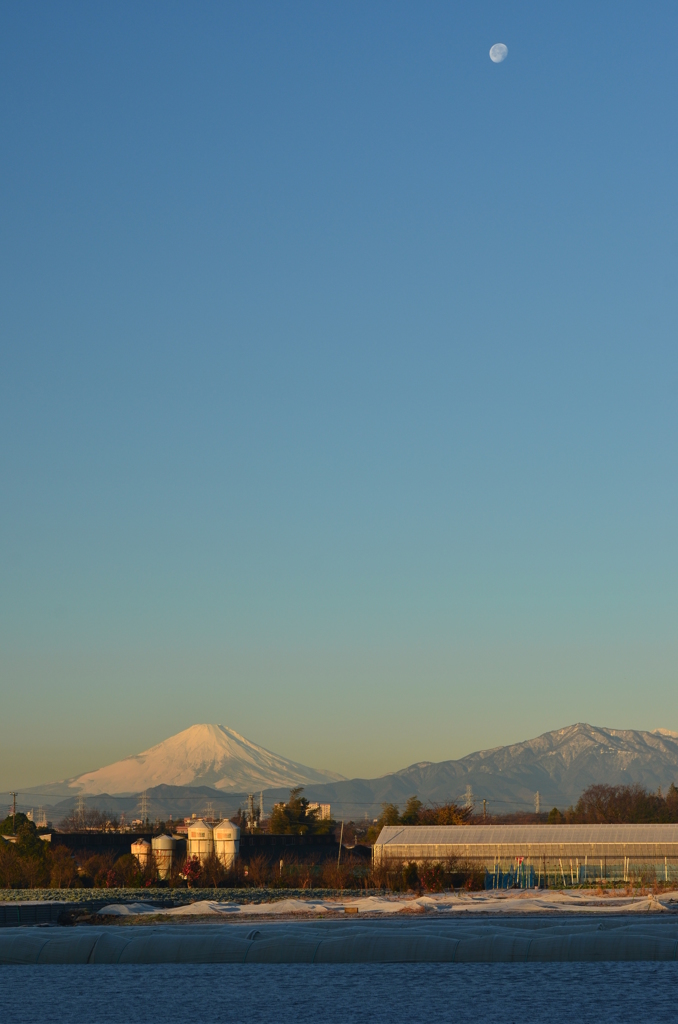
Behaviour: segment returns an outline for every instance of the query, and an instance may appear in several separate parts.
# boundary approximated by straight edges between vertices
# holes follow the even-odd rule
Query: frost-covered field
[[[228,902],[232,901],[256,903],[291,898],[307,898],[320,899],[329,897],[365,895],[363,890],[299,889],[261,888],[170,888],[120,888],[26,889],[0,889],[0,901],[28,902],[38,900],[92,904],[104,902],[108,903],[148,901],[158,904],[183,905],[205,900]]]

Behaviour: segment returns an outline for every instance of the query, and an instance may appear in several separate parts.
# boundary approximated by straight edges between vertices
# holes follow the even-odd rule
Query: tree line
[[[381,831],[383,827],[399,825],[462,825],[471,823],[474,808],[451,802],[426,806],[415,794],[407,800],[404,810],[400,812],[399,805],[392,803],[383,803],[381,815],[367,830],[365,836],[365,842],[373,844]]]
[[[368,863],[344,849],[340,860],[292,856],[285,857],[283,863],[260,855],[226,870],[214,856],[203,864],[189,865],[177,858],[169,885],[204,887],[225,886],[241,887],[262,886],[279,888],[386,889],[411,888],[416,876],[419,884],[428,889],[461,885],[475,887],[481,883],[471,867],[451,863],[444,866],[405,866],[376,870]],[[64,846],[53,846],[41,839],[34,823],[21,813],[16,813],[16,842],[0,838],[0,888],[143,887],[156,885],[156,873],[152,863],[142,867],[133,855],[73,853]],[[556,808],[539,820],[570,824],[678,823],[678,788],[672,784],[665,793],[649,791],[641,786],[615,786],[600,784],[587,787],[575,806],[562,811]],[[384,825],[458,825],[483,823],[484,818],[474,815],[472,808],[454,803],[426,806],[415,795],[407,801],[403,810],[393,803],[384,803],[377,822],[346,822],[343,840],[374,843]],[[271,831],[280,834],[321,834],[333,830],[338,839],[336,822],[321,821],[299,789],[295,789],[287,803],[278,805],[271,816]],[[11,816],[0,822],[0,836],[11,836],[15,825]]]
[[[129,853],[116,858],[109,854],[73,855],[69,849],[63,846],[52,847],[51,843],[41,839],[35,824],[23,813],[17,812],[15,822],[12,815],[0,822],[0,836],[13,836],[13,841],[0,838],[0,888],[84,888],[138,887],[152,884],[154,872],[142,868],[136,858]]]
[[[575,806],[562,811],[554,807],[548,815],[548,823],[595,824],[609,823],[616,824],[627,824],[678,823],[678,788],[672,783],[664,796],[660,788],[655,792],[650,791],[639,785],[614,785],[596,784],[589,787],[583,792]]]
[[[593,784],[584,791],[575,805],[563,810],[554,807],[551,811],[540,814],[522,812],[500,815],[477,815],[473,808],[452,803],[426,806],[415,796],[409,798],[402,813],[395,803],[382,803],[382,813],[368,832],[369,841],[373,843],[383,827],[390,825],[441,825],[522,823],[577,824],[627,824],[678,823],[678,788],[672,783],[664,795],[661,789],[651,791],[638,784],[623,785]]]

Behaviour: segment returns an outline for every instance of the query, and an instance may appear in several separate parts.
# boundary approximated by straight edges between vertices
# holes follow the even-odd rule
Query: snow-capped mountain
[[[225,792],[247,792],[271,788],[323,783],[343,779],[336,773],[310,768],[273,753],[249,741],[233,730],[221,725],[202,724],[194,725],[139,754],[66,781],[67,791],[84,795],[136,793],[161,785],[186,786],[206,785]]]
[[[494,814],[534,809],[537,791],[542,811],[556,805],[562,809],[576,803],[582,792],[592,784],[630,785],[637,784],[652,790],[678,783],[678,734],[666,729],[652,731],[618,730],[578,723],[519,743],[476,752],[459,759],[435,763],[420,762],[378,779],[345,781],[307,788],[306,794],[310,799],[328,802],[341,814],[376,813],[383,802],[396,803],[402,807],[409,796],[416,794],[423,802],[442,803],[449,800],[464,802],[470,794],[477,807],[486,799],[489,812]]]

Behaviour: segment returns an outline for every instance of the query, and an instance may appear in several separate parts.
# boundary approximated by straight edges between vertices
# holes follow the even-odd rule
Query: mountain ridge
[[[573,805],[585,788],[595,783],[620,784],[640,784],[651,790],[678,782],[678,735],[668,730],[617,730],[577,723],[521,742],[474,752],[459,759],[439,762],[419,762],[374,780],[357,779],[311,788],[312,799],[334,800],[336,806],[369,806],[373,810],[383,802],[403,804],[412,794],[429,803],[465,802],[469,785],[477,805],[486,800],[489,814],[534,809],[536,793],[540,794],[540,809]]]
[[[207,789],[229,815],[241,805],[247,793],[263,790],[266,808],[286,797],[291,786],[303,785],[308,799],[330,803],[335,817],[374,817],[384,802],[402,804],[415,794],[425,803],[465,802],[469,786],[477,807],[485,800],[489,814],[534,809],[536,792],[540,793],[541,810],[572,805],[590,784],[639,784],[651,790],[678,782],[678,735],[668,730],[618,730],[578,723],[521,742],[474,752],[459,759],[438,762],[420,761],[402,769],[373,779],[349,779],[308,768],[268,752],[223,726],[195,726],[190,729],[219,729],[241,754],[245,750],[250,758],[265,757],[254,773],[224,776],[226,758],[218,772],[203,754],[198,753],[192,782],[177,785],[171,778],[136,777],[147,784],[131,786],[131,776],[109,772],[122,766],[133,769],[144,756],[168,745],[169,741],[103,769],[51,786],[24,790],[24,795],[39,794],[42,798],[71,798],[81,795],[106,798],[111,809],[134,807],[134,796],[145,789],[156,802],[158,815],[173,813],[194,799],[207,799],[199,788]],[[126,778],[129,787],[113,792],[105,785],[112,778]],[[181,765],[173,764],[174,778],[181,774]],[[177,740],[189,733],[188,729],[169,740]],[[200,746],[200,734],[194,734],[195,741]],[[238,787],[237,778],[248,783]],[[82,789],[73,784],[82,780]]]

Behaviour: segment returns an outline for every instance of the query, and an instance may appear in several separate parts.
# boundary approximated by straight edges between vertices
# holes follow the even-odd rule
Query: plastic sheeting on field
[[[284,899],[276,901],[244,904],[240,903],[202,900],[194,903],[173,908],[157,908],[148,903],[112,904],[102,908],[98,914],[109,916],[161,915],[171,917],[202,916],[279,916],[334,914],[356,911],[360,914],[378,915],[411,912],[434,911],[448,913],[467,912],[529,914],[546,912],[635,913],[662,911],[678,905],[678,892],[667,893],[660,896],[626,897],[600,896],[589,891],[490,891],[460,895],[440,894],[412,898],[376,896],[345,900]]]
[[[643,918],[493,921],[467,920],[415,920],[352,922],[346,920],[270,923],[255,928],[230,924],[212,926],[188,925],[135,928],[77,926],[65,929],[32,927],[8,930],[0,936],[0,964],[300,963],[497,962],[590,961],[675,961],[678,954],[678,917],[660,915]]]

